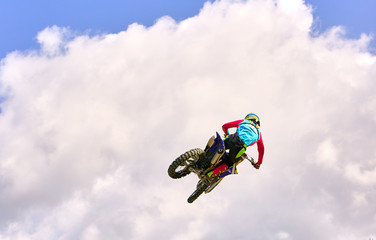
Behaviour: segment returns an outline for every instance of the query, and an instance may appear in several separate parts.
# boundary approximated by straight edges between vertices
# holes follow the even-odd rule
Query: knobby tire
[[[196,149],[192,149],[181,155],[176,159],[172,162],[168,169],[168,174],[170,177],[175,179],[183,177],[189,174],[190,173],[189,169],[188,169],[191,164],[198,159],[200,155],[204,153],[203,149],[197,148]],[[184,168],[180,170],[176,170],[180,167]]]
[[[194,201],[204,192],[207,187],[207,185],[205,184],[203,184],[197,188],[191,195],[188,199],[187,198],[188,203],[192,203]]]

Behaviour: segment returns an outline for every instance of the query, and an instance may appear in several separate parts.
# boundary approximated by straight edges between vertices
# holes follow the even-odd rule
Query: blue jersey
[[[251,145],[255,142],[259,140],[260,140],[260,134],[258,130],[250,121],[245,119],[245,120],[240,123],[236,133],[246,146],[250,146]]]

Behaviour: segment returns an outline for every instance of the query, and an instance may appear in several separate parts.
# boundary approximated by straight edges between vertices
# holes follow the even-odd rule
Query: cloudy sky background
[[[344,239],[358,240],[376,237],[376,138],[374,134],[376,127],[376,58],[373,52],[372,32],[365,32],[354,37],[347,35],[345,27],[335,25],[323,31],[323,21],[315,16],[316,7],[299,0],[260,0],[238,1],[223,0],[202,3],[197,12],[182,18],[156,16],[152,23],[126,25],[123,30],[102,33],[84,32],[67,25],[48,25],[34,33],[38,47],[23,46],[17,51],[12,50],[1,59],[0,80],[1,111],[0,126],[2,135],[0,147],[0,239],[177,239]],[[208,138],[221,128],[224,122],[240,119],[250,111],[258,113],[262,119],[262,130],[266,149],[263,166],[257,171],[245,162],[239,166],[239,175],[229,177],[212,193],[202,196],[191,205],[185,200],[194,189],[197,179],[194,175],[178,180],[169,179],[167,169],[172,160],[189,148],[204,147]],[[256,157],[255,148],[248,151]]]

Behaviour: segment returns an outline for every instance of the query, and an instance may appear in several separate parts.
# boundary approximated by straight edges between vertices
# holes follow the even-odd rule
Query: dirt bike
[[[196,186],[196,190],[191,194],[187,200],[190,203],[196,200],[203,192],[208,193],[210,192],[222,181],[225,176],[232,174],[237,174],[236,166],[241,162],[246,159],[250,161],[253,166],[255,163],[253,157],[249,158],[245,153],[240,157],[238,162],[216,177],[209,177],[208,173],[212,171],[221,164],[223,157],[227,154],[223,140],[217,131],[216,137],[212,136],[209,140],[204,150],[197,148],[190,150],[181,155],[172,162],[168,169],[168,173],[171,178],[177,179],[186,176],[192,172],[198,176],[199,180]]]

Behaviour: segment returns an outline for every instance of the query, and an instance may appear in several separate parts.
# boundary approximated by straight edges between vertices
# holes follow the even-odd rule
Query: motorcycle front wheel
[[[207,185],[201,182],[201,184],[199,181],[199,185],[198,183],[196,190],[192,193],[188,199],[187,198],[188,203],[192,203],[194,201],[204,192],[207,187]]]

